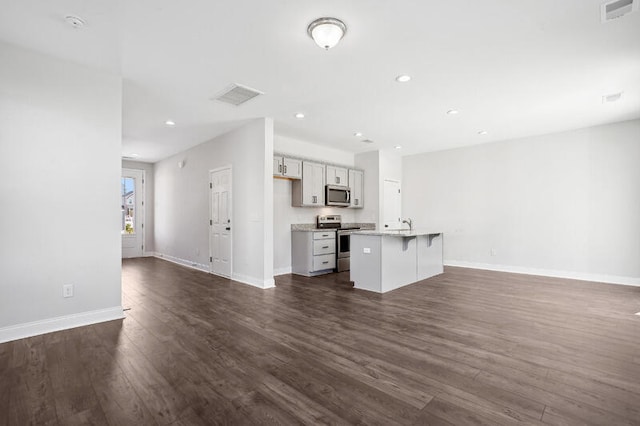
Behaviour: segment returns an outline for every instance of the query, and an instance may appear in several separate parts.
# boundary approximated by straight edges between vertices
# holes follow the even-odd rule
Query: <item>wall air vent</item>
[[[625,15],[632,12],[637,10],[638,6],[639,0],[614,0],[608,2],[601,5],[601,19],[602,23],[611,21],[620,18]]]
[[[365,139],[361,141],[364,143],[370,144],[375,142],[374,141],[369,139]]]
[[[238,106],[264,93],[255,89],[249,87],[234,83],[228,87],[218,94],[213,97],[214,100],[216,100]]]

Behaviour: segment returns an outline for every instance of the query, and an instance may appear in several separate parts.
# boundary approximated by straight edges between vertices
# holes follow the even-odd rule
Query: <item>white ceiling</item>
[[[102,0],[0,0],[0,40],[26,47],[123,75],[123,155],[139,154],[142,161],[155,161],[215,137],[255,117],[274,117],[276,133],[353,152],[402,146],[402,155],[560,131],[640,118],[640,11],[612,22],[600,23],[600,0],[468,0],[448,1],[402,0],[335,0],[313,1],[291,0],[193,0],[182,2],[171,0],[106,1]],[[324,15],[343,19],[349,30],[339,46],[327,52],[317,47],[305,32],[309,22]],[[210,100],[213,96],[233,82],[259,89],[266,94],[237,107]],[[66,15],[78,15],[87,22],[80,31],[64,23]],[[619,102],[602,104],[601,96],[621,91],[625,93]],[[410,83],[396,84],[395,76],[406,73],[412,76]],[[293,118],[296,111],[306,113],[304,121]],[[164,124],[169,118],[178,124],[173,128]],[[458,115],[446,115],[448,109],[460,110]],[[362,144],[363,137],[374,140],[375,144]],[[364,133],[362,138],[352,136],[357,131]]]

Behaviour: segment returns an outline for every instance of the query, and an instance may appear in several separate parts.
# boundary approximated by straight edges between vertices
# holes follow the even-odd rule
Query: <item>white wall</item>
[[[145,171],[144,196],[144,201],[145,205],[143,209],[144,211],[144,256],[152,255],[154,251],[154,178],[154,166],[152,163],[148,163],[126,160],[122,160],[122,168],[136,169]]]
[[[384,180],[402,181],[402,158],[399,153],[392,151],[384,150],[382,151],[371,151],[358,154],[355,157],[355,163],[357,168],[366,170],[365,177],[365,183],[364,208],[359,213],[359,220],[363,222],[372,222],[376,223],[376,227],[380,229],[384,227],[383,221],[384,203]]]
[[[119,183],[121,166],[121,80],[119,76],[104,73],[5,44],[0,42],[0,179],[0,236],[0,342],[98,321],[122,317],[121,300]],[[75,285],[75,297],[62,298],[63,284]]]
[[[271,119],[259,119],[210,141],[156,163],[154,169],[155,199],[155,251],[167,258],[205,270],[209,270],[209,170],[232,165],[232,232],[233,256],[232,261],[233,279],[261,287],[273,286],[273,261],[270,253],[273,246],[273,185],[272,180],[273,124]],[[177,167],[179,160],[184,162],[184,168]]]
[[[291,224],[316,223],[316,215],[341,214],[343,222],[355,222],[358,210],[354,209],[323,207],[292,207],[292,184],[290,180],[272,178],[273,186],[273,215],[274,219],[273,230],[273,257],[274,273],[277,275],[291,272]],[[352,167],[354,166],[354,154],[349,152],[321,146],[276,134],[274,140],[274,151],[282,154],[286,154],[295,157]]]
[[[555,134],[406,157],[403,162],[403,215],[412,217],[417,226],[445,231],[445,262],[449,264],[640,285],[640,120],[626,122]]]

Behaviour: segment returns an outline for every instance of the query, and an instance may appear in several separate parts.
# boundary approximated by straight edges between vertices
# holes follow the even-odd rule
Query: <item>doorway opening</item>
[[[142,257],[144,248],[144,170],[130,169],[122,169],[121,182],[121,225],[122,247],[122,258]]]

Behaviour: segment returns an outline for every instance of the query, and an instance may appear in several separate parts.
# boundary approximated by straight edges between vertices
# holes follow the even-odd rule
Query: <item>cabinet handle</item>
[[[325,261],[321,263],[325,264],[328,264],[330,262],[327,261]]]
[[[339,184],[340,182],[340,177],[338,176],[336,176],[336,183]]]
[[[282,173],[282,164],[280,164],[279,163],[278,168],[279,173]]]
[[[284,173],[286,176],[287,172],[287,167],[288,166],[284,165]]]
[[[328,235],[330,234],[324,234],[321,236],[326,237],[330,236]]]
[[[355,199],[355,204],[356,206],[359,205],[359,200],[357,199]]]
[[[312,196],[312,201],[313,203],[317,203],[317,196]]]
[[[326,249],[330,248],[328,247],[330,246],[324,246],[321,248]]]

